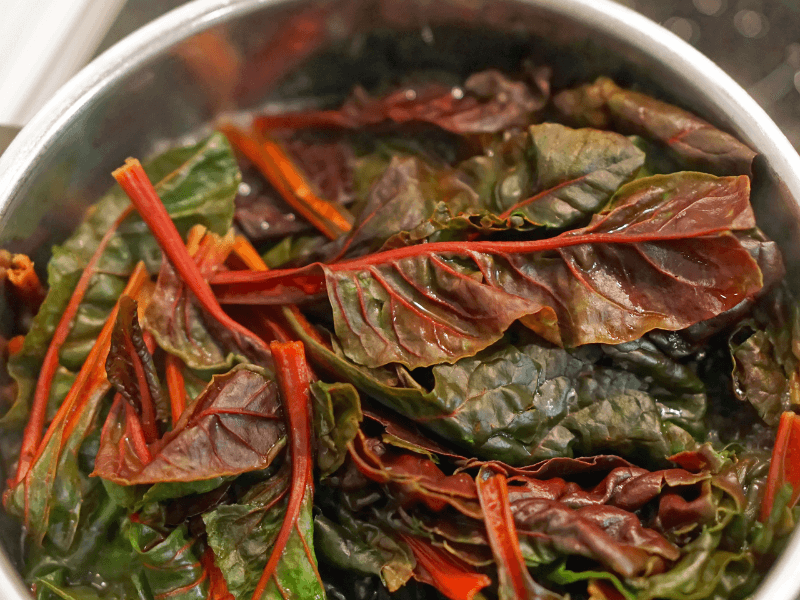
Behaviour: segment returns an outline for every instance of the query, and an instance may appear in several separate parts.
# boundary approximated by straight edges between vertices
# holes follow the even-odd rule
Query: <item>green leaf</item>
[[[628,584],[636,591],[636,600],[652,600],[656,599],[677,600],[701,600],[712,596],[720,585],[729,593],[746,582],[754,564],[754,557],[747,552],[732,552],[719,549],[720,535],[705,530],[699,537],[682,549],[683,556],[675,565],[664,573],[628,580]],[[731,597],[726,593],[723,597]]]
[[[663,463],[666,456],[695,446],[692,436],[676,423],[694,421],[695,406],[665,405],[647,393],[646,382],[631,373],[595,365],[602,353],[589,348],[571,352],[540,342],[523,340],[515,344],[501,342],[472,357],[462,359],[452,365],[442,364],[432,368],[433,387],[428,391],[404,369],[370,369],[354,364],[339,352],[329,349],[306,334],[289,313],[285,313],[294,330],[301,338],[311,359],[385,405],[479,457],[519,465],[557,456],[570,456],[600,450]]]
[[[65,600],[104,600],[103,596],[99,595],[95,589],[84,586],[77,586],[61,587],[54,584],[43,578],[37,579],[37,585],[42,585],[52,592],[58,598]]]
[[[180,526],[166,536],[149,525],[131,521],[128,526],[127,535],[136,557],[142,568],[150,590],[155,598],[163,597],[178,600],[208,600],[208,582],[200,561],[201,554],[197,541],[189,539],[186,526]]]
[[[27,417],[29,406],[44,356],[57,324],[85,267],[105,233],[130,203],[122,189],[115,187],[90,209],[85,220],[62,246],[54,246],[48,268],[48,293],[25,338],[22,350],[9,360],[8,370],[18,384],[17,401],[0,422],[5,427],[19,427]],[[172,149],[148,162],[145,169],[153,181],[165,206],[182,234],[198,223],[222,234],[231,226],[234,200],[240,178],[238,167],[226,139],[220,134],[215,134],[195,145]],[[102,256],[60,355],[61,365],[72,372],[80,367],[127,281],[127,277],[138,260],[145,260],[151,273],[156,272],[161,260],[161,252],[156,242],[138,215],[131,215],[121,226]]]
[[[689,112],[641,93],[623,89],[606,77],[600,77],[593,83],[562,92],[555,96],[554,102],[561,114],[577,124],[603,128],[613,125],[617,130],[627,134],[637,134],[656,140],[668,148],[688,168],[703,170],[720,175],[750,175],[752,163],[756,153],[733,137]]]
[[[317,453],[315,461],[321,477],[327,477],[336,471],[344,462],[347,452],[347,444],[355,438],[363,417],[357,390],[350,384],[315,382],[311,387],[311,395],[314,407],[314,421],[316,432]]]
[[[215,561],[225,577],[229,591],[237,598],[251,598],[270,554],[274,541],[283,522],[286,509],[285,493],[288,483],[288,471],[284,470],[274,477],[253,487],[238,504],[221,506],[203,515],[208,535],[208,542],[215,554]],[[323,585],[319,577],[313,546],[312,493],[306,493],[297,526],[292,532],[275,572],[275,577],[267,587],[262,600],[297,599],[323,599],[325,595]]]
[[[529,198],[524,198],[508,210],[507,214],[521,217],[531,224],[553,228],[561,228],[570,225],[599,211],[621,186],[632,179],[644,162],[644,153],[625,137],[615,133],[589,129],[573,129],[553,123],[532,126],[529,130],[536,168],[537,193]]]
[[[315,528],[315,543],[318,549],[332,565],[339,569],[348,570],[367,575],[378,575],[389,592],[394,592],[406,583],[412,576],[415,563],[413,555],[405,545],[398,542],[378,525],[357,519],[344,510],[340,510],[339,523],[334,522],[322,515],[317,515],[314,520]]]
[[[277,384],[261,369],[251,365],[241,365],[226,374],[215,376],[204,392],[183,414],[173,430],[164,435],[150,461],[145,463],[134,451],[131,444],[119,442],[125,437],[124,411],[117,407],[112,410],[106,423],[96,461],[94,474],[122,485],[193,482],[229,476],[266,468],[285,445],[285,432]]]

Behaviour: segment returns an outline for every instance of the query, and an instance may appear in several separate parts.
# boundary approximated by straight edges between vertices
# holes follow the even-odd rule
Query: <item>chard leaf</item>
[[[43,359],[57,324],[85,267],[105,233],[130,203],[122,190],[115,187],[89,210],[84,221],[64,244],[54,247],[48,267],[48,294],[30,328],[21,351],[9,359],[8,370],[18,384],[17,401],[0,422],[3,426],[16,427],[25,421]],[[233,213],[233,201],[240,179],[238,167],[226,139],[220,134],[215,134],[195,145],[171,149],[150,161],[146,169],[171,217],[184,235],[194,224],[203,224],[215,232],[224,233],[231,225]],[[157,243],[137,215],[131,215],[120,227],[99,261],[89,289],[73,323],[71,331],[60,353],[60,365],[73,372],[80,367],[127,281],[129,275],[138,260],[145,260],[151,273],[157,271],[161,256]]]
[[[619,188],[633,178],[644,163],[645,155],[629,139],[619,134],[591,129],[573,129],[553,123],[532,126],[529,130],[535,164],[538,190],[536,194],[521,200],[504,212],[502,216],[521,217],[528,223],[553,228],[565,227],[599,211]]]
[[[720,175],[750,175],[752,163],[756,153],[730,135],[716,128],[689,112],[641,93],[623,89],[606,77],[600,77],[593,83],[559,93],[553,100],[562,115],[576,123],[604,129],[612,125],[625,133],[641,135],[655,140],[668,147],[677,158],[689,168],[703,170]]]
[[[511,80],[495,69],[472,74],[465,82],[462,95],[456,96],[450,86],[432,82],[395,90],[379,98],[371,98],[363,88],[358,87],[339,110],[311,111],[264,116],[255,120],[264,129],[333,128],[356,129],[388,122],[398,125],[417,122],[428,123],[457,134],[494,133],[513,127],[526,125],[535,111],[544,107],[549,93],[549,83],[545,77],[537,77],[533,89],[523,82]]]
[[[758,306],[753,317],[740,323],[730,336],[729,344],[733,362],[733,390],[738,398],[753,405],[762,419],[769,425],[776,426],[782,413],[800,404],[800,308],[786,289],[779,289]]]
[[[210,547],[214,550],[216,564],[222,572],[230,592],[237,598],[250,598],[253,594],[283,520],[286,509],[285,491],[288,485],[288,471],[284,470],[274,477],[253,487],[238,504],[221,506],[203,515]],[[313,544],[312,494],[306,492],[297,526],[293,529],[272,580],[262,598],[271,600],[292,599],[300,600],[325,598],[324,587],[318,573]]]
[[[118,406],[113,408],[105,424],[93,474],[121,485],[130,485],[175,482],[193,482],[238,474],[266,468],[285,444],[285,432],[277,386],[259,367],[243,365],[223,375],[216,375],[207,388],[182,415],[176,426],[152,447],[152,460],[144,464],[126,437],[124,413]]]
[[[383,404],[476,456],[517,465],[526,464],[556,456],[571,456],[592,451],[606,451],[662,463],[665,456],[694,446],[694,441],[684,427],[695,425],[704,412],[694,404],[681,401],[660,401],[650,395],[645,381],[627,372],[595,365],[601,354],[596,348],[570,352],[543,342],[521,341],[515,344],[501,342],[471,357],[464,358],[452,365],[442,364],[432,368],[433,386],[428,391],[401,367],[394,374],[388,369],[369,369],[355,364],[342,355],[313,339],[289,316],[289,321],[303,341],[312,360]]]
[[[208,600],[208,580],[200,561],[201,553],[196,540],[189,539],[186,526],[182,526],[174,530],[166,536],[147,524],[131,521],[128,526],[127,536],[134,551],[137,562],[141,565],[150,590],[155,598],[168,598],[176,600]]]
[[[93,588],[85,586],[75,586],[61,587],[43,578],[39,578],[36,582],[38,586],[43,586],[48,590],[54,594],[57,598],[65,600],[103,600],[103,597]]]
[[[327,290],[337,334],[348,357],[370,368],[396,362],[414,368],[459,360],[492,344],[517,319],[551,342],[568,347],[597,342],[616,344],[636,339],[652,329],[678,330],[721,313],[759,292],[763,283],[760,269],[740,239],[728,232],[752,230],[754,223],[747,177],[718,178],[698,173],[682,173],[633,181],[620,189],[603,212],[586,227],[548,239],[522,242],[480,242],[420,244],[332,264],[314,265],[296,271],[232,272],[216,276],[217,292],[223,302],[271,304],[296,300]]]
[[[722,587],[725,597],[731,597],[727,594],[745,583],[753,567],[754,557],[747,552],[736,553],[719,549],[720,534],[705,530],[699,537],[682,549],[683,555],[675,566],[663,573],[628,580],[629,585],[636,591],[636,599],[641,600],[667,599],[672,600],[699,600],[713,596],[718,587]]]
[[[165,260],[161,266],[156,287],[145,315],[145,326],[155,337],[159,345],[167,351],[180,357],[190,368],[205,370],[220,369],[231,366],[234,356],[226,343],[225,336],[214,319],[207,318],[188,287],[177,273],[171,263]],[[207,232],[197,244],[194,254],[195,261],[203,275],[208,277],[220,267],[232,250],[234,239],[233,232],[229,230],[224,237]]]
[[[394,537],[375,524],[357,519],[352,515],[340,510],[339,523],[334,522],[322,515],[317,515],[314,520],[315,528],[315,542],[318,549],[332,565],[337,568],[365,574],[378,575],[389,592],[395,592],[412,577],[415,564],[413,555],[408,548],[394,539]]]
[[[394,158],[372,189],[360,220],[345,245],[348,256],[357,256],[366,252],[414,244],[422,240],[439,241],[461,237],[467,231],[489,232],[508,229],[528,229],[535,227],[562,228],[600,211],[621,185],[632,179],[644,162],[644,154],[628,139],[615,133],[589,129],[576,130],[553,123],[530,126],[527,134],[517,134],[492,145],[485,154],[465,161],[455,168],[434,169],[416,158]]]
[[[120,306],[115,326],[113,331],[108,355],[106,359],[106,370],[108,379],[122,396],[127,401],[142,415],[144,402],[150,403],[154,406],[164,406],[161,388],[152,355],[146,347],[137,314],[137,302],[126,296],[122,296],[119,301]],[[139,380],[139,371],[144,376],[144,383]]]
[[[548,251],[527,252],[523,241],[520,253],[501,245],[482,251],[476,248],[430,245],[370,256],[363,266],[356,261],[323,266],[337,334],[350,358],[369,367],[395,362],[414,368],[469,356],[499,338],[512,321],[518,319],[554,343],[571,346],[594,342],[617,343],[634,339],[654,328],[677,330],[725,311],[759,290],[762,283],[759,267],[737,240],[720,232],[753,226],[747,178],[718,179],[698,174],[683,174],[636,181],[619,191],[606,213],[596,217],[588,227],[552,239]]]
[[[357,390],[349,384],[315,382],[311,387],[311,395],[314,407],[313,415],[315,423],[317,452],[315,461],[321,477],[327,477],[336,471],[344,462],[347,452],[347,445],[355,438],[363,417]]]

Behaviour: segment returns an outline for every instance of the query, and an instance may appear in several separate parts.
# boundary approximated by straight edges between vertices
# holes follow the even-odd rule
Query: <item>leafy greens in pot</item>
[[[491,70],[471,75],[457,92],[434,81],[371,96],[359,87],[340,108],[254,116],[249,130],[219,122],[219,132],[195,145],[171,149],[143,167],[132,159],[113,174],[122,187],[103,198],[69,240],[52,251],[46,296],[25,256],[8,260],[8,293],[41,303],[26,335],[9,340],[4,428],[21,432],[21,448],[4,458],[9,478],[2,502],[25,528],[23,572],[38,600],[353,598],[688,600],[747,597],[786,542],[798,515],[800,472],[792,462],[800,449],[800,312],[785,283],[780,251],[759,231],[750,202],[752,150],[693,114],[605,79],[550,94],[549,70],[527,68],[519,78]]]

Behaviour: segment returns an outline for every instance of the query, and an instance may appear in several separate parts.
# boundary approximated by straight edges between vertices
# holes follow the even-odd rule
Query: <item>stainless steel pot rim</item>
[[[0,158],[0,220],[5,217],[12,199],[31,175],[30,168],[65,129],[69,122],[88,107],[119,79],[188,37],[231,19],[272,6],[293,4],[296,0],[196,0],[174,10],[133,33],[99,56],[62,87],[22,130]],[[630,9],[611,0],[518,0],[569,18],[644,52],[678,75],[689,89],[710,100],[711,104],[738,125],[742,138],[768,158],[769,166],[779,181],[800,206],[800,157],[781,131],[758,104],[729,76],[703,54],[661,26]],[[800,556],[800,531],[797,531],[752,600],[790,599],[797,597],[800,590],[800,574],[793,564]],[[0,551],[0,595],[7,600],[26,600],[29,596],[28,590],[4,553]]]

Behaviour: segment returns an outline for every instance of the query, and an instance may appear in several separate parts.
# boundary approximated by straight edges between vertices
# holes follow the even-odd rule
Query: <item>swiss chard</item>
[[[719,178],[690,172],[635,181],[621,188],[608,207],[586,227],[543,240],[512,242],[429,243],[379,253],[356,259],[290,271],[221,273],[213,281],[222,302],[283,303],[327,290],[337,333],[348,356],[360,364],[375,366],[396,362],[415,368],[472,355],[494,342],[517,319],[550,341],[568,346],[597,342],[616,343],[633,340],[652,329],[680,329],[723,312],[756,293],[763,286],[759,267],[733,232],[754,228],[747,177]]]
[[[86,219],[64,244],[53,248],[53,256],[48,265],[48,294],[28,332],[22,350],[9,361],[9,371],[18,383],[17,401],[2,421],[7,425],[17,424],[25,418],[45,355],[58,323],[81,276],[107,233],[113,230],[113,224],[130,209],[130,202],[120,190],[112,190],[88,212]],[[182,233],[199,223],[222,235],[230,226],[233,214],[233,200],[241,176],[226,140],[220,135],[214,135],[195,145],[171,149],[147,163],[146,170],[154,180],[168,212]],[[131,216],[123,222],[91,268],[90,294],[80,305],[59,353],[59,363],[72,371],[79,368],[137,261],[145,260],[151,273],[157,269],[161,257],[154,239],[148,235],[137,216]]]
[[[206,480],[266,468],[285,445],[285,433],[277,387],[273,380],[262,370],[253,366],[240,366],[226,374],[215,376],[207,388],[182,415],[172,430],[151,446],[152,460],[144,464],[124,434],[126,418],[120,410],[112,410],[105,425],[95,464],[94,474],[119,484],[127,485]]]

